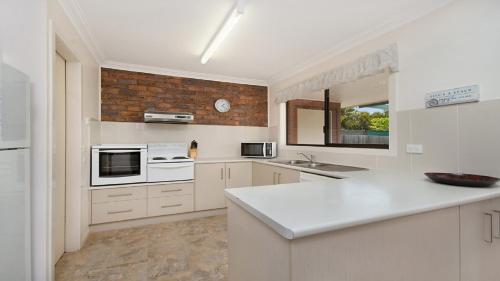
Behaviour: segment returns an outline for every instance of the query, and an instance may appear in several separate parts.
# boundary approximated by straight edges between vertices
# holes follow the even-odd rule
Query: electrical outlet
[[[423,154],[423,145],[419,144],[407,144],[407,145],[406,149],[407,153],[412,154]]]

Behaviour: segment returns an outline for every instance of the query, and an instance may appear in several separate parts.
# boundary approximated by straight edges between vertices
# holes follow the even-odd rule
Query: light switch
[[[407,144],[407,148],[406,149],[407,153],[412,154],[423,154],[423,145],[419,144]]]

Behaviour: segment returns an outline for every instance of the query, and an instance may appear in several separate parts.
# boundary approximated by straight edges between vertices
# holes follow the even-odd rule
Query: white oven
[[[121,184],[139,183],[147,181],[147,145],[98,145],[96,146],[92,146],[91,181],[92,186],[112,185]]]
[[[188,157],[188,145],[185,143],[157,143],[157,144],[148,144],[148,159],[147,170],[148,172],[147,181],[150,182],[189,181],[194,179],[194,160]]]

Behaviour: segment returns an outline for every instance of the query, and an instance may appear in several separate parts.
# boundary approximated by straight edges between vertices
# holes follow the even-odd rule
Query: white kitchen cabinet
[[[94,190],[92,192],[92,224],[96,224],[140,218],[147,216],[147,187],[129,187],[108,189]]]
[[[149,217],[176,214],[190,212],[194,211],[194,186],[192,182],[180,182],[178,183],[171,183],[115,188],[108,188],[93,190],[91,194],[92,206],[92,224],[98,224]]]
[[[299,182],[300,172],[296,170],[284,168],[279,167],[262,163],[253,163],[253,185],[255,186],[272,185],[276,184],[295,183]]]
[[[226,163],[226,172],[227,176],[226,181],[226,188],[234,188],[252,186],[252,162],[233,162],[231,163]]]
[[[195,211],[223,208],[225,207],[225,199],[224,190],[226,186],[226,180],[225,163],[202,163],[195,165]]]
[[[274,178],[275,176],[275,184],[279,184],[298,183],[300,180],[300,172],[297,170],[290,169],[278,167],[272,167],[274,174],[275,172]]]
[[[97,224],[111,222],[134,219],[146,217],[147,215],[147,197],[142,199],[124,200],[113,201],[102,203],[98,203],[92,204],[92,224]]]
[[[227,188],[234,188],[252,186],[252,164],[249,160],[248,162],[209,163],[197,163],[195,167],[195,210],[197,211],[224,208],[226,207],[224,189]]]
[[[194,183],[171,183],[169,184],[161,184],[152,186],[148,186],[148,217],[185,213],[194,211]]]
[[[273,166],[254,162],[253,165],[253,173],[252,178],[253,182],[253,186],[258,186],[271,185],[275,184],[275,171],[271,168],[273,168]]]
[[[494,281],[499,280],[500,272],[500,267],[497,265],[500,260],[500,198],[494,199],[466,205],[460,207],[460,222],[461,254],[461,281]]]

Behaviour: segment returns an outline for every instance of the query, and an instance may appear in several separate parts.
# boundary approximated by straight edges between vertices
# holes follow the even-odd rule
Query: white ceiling
[[[394,26],[427,13],[449,2],[449,0],[262,0],[248,0],[243,17],[212,58],[205,66],[200,63],[201,54],[233,5],[233,0],[149,0],[145,1],[133,0],[73,0],[80,7],[79,12],[85,29],[105,63],[115,62],[184,71],[268,81],[287,72],[304,63],[334,50],[338,46],[355,39],[368,32],[377,32],[390,26]]]

